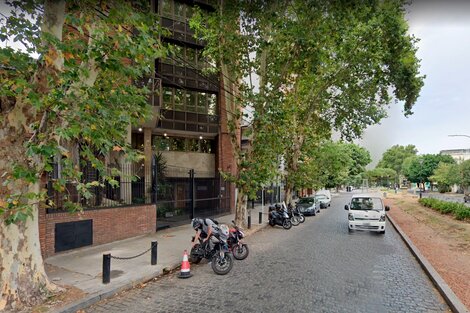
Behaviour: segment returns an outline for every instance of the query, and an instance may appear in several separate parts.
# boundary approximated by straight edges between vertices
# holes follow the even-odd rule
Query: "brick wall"
[[[60,213],[46,214],[45,209],[40,209],[39,220],[39,231],[40,235],[41,251],[44,258],[51,256],[55,254],[55,224],[59,223],[93,219],[93,245],[98,245],[154,232],[156,231],[156,210],[155,205],[141,205],[139,206],[91,210],[87,210],[80,214],[76,213]]]

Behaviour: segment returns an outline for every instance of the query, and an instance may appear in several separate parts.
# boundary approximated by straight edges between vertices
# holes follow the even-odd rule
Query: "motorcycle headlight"
[[[352,213],[350,213],[348,214],[348,218],[350,221],[354,221],[354,217]]]
[[[385,215],[381,215],[380,219],[378,220],[381,222],[385,222]]]

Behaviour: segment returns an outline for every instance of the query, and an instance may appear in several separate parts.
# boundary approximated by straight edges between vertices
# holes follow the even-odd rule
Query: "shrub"
[[[456,219],[461,220],[470,220],[470,208],[465,205],[460,203],[450,202],[440,200],[431,198],[419,198],[419,203],[426,207],[429,207],[443,214],[452,214]]]

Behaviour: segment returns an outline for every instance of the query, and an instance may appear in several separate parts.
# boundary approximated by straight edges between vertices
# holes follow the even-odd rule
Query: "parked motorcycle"
[[[232,221],[232,228],[230,228],[229,232],[228,245],[230,250],[231,250],[233,257],[237,260],[242,260],[246,259],[249,253],[249,249],[247,244],[242,242],[242,240],[245,236],[241,228],[236,225],[234,221]]]
[[[269,209],[269,225],[273,226],[278,225],[282,226],[285,229],[289,229],[292,227],[292,223],[290,218],[286,209],[282,208],[281,205],[277,204],[274,206],[270,206]]]
[[[305,217],[299,211],[295,209],[289,204],[287,207],[283,201],[282,206],[283,207],[285,211],[286,210],[288,214],[290,219],[293,226],[297,226],[305,221]]]
[[[300,212],[300,210],[297,206],[293,207],[289,202],[288,209],[290,209],[292,211],[292,215],[297,216],[298,216],[300,224],[305,222],[305,218],[304,214]]]
[[[233,266],[233,262],[228,244],[229,232],[229,227],[223,224],[219,226],[219,233],[210,237],[204,249],[203,244],[203,239],[199,237],[199,243],[196,243],[192,248],[190,254],[191,262],[197,264],[204,258],[210,260],[213,271],[219,275],[224,275],[230,272]],[[195,238],[193,235],[192,242],[194,242]]]

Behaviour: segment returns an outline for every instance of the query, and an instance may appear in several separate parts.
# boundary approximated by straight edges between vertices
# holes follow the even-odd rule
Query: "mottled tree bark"
[[[35,303],[46,293],[57,288],[47,280],[40,248],[38,218],[40,207],[38,202],[29,201],[33,215],[24,222],[7,225],[4,220],[11,212],[6,212],[4,216],[0,216],[0,311],[4,309],[18,309],[25,305],[31,305]],[[0,121],[0,180],[2,184],[8,177],[14,164],[19,164],[29,168],[42,169],[41,159],[34,157],[28,159],[24,142],[36,139],[41,127],[35,133],[30,127],[31,123],[47,124],[47,111],[39,112],[26,103],[25,99],[18,98],[13,101],[13,106],[8,106],[2,113]],[[45,1],[43,23],[41,30],[55,36],[60,40],[62,36],[65,12],[65,1]],[[39,92],[47,92],[51,77],[62,68],[63,59],[60,53],[50,48],[49,62],[41,64],[32,79],[32,84]],[[40,193],[40,179],[35,183],[28,183],[20,180],[16,181],[0,188],[0,200],[4,205],[6,196],[15,192],[28,193]]]

